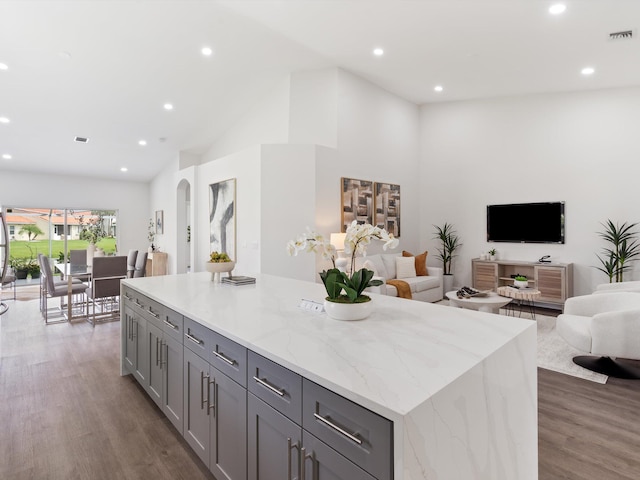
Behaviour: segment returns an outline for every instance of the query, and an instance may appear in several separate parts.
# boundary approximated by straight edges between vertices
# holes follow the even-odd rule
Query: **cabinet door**
[[[124,321],[125,338],[124,347],[124,363],[127,371],[132,374],[136,371],[136,354],[135,328],[133,323],[134,315],[132,310],[127,304],[123,309],[123,314],[122,321]]]
[[[247,390],[211,366],[211,371],[215,381],[210,385],[212,402],[211,449],[211,458],[210,470],[218,480],[228,479],[233,480],[245,480],[247,475],[247,462],[246,449],[247,437],[246,433],[247,411]]]
[[[540,301],[546,301],[556,303],[562,303],[566,300],[565,279],[565,271],[563,268],[545,267],[538,266],[535,270],[538,289],[541,293]]]
[[[161,361],[163,366],[163,390],[162,394],[163,404],[162,408],[165,414],[182,435],[183,430],[184,391],[183,376],[184,367],[183,366],[183,344],[165,333],[163,340]]]
[[[296,424],[252,394],[248,394],[248,458],[248,480],[270,480],[275,479],[290,480],[299,479],[299,454],[301,442],[301,427]]]
[[[498,285],[498,264],[473,261],[473,287],[479,290],[495,290]]]
[[[163,332],[157,327],[149,322],[147,322],[146,335],[147,362],[149,363],[149,372],[145,388],[150,397],[151,397],[158,407],[162,408],[163,370],[162,372],[161,356],[162,340]]]
[[[146,320],[138,314],[136,313],[133,318],[132,323],[132,332],[135,343],[135,358],[134,362],[135,366],[134,375],[140,384],[146,389],[148,375],[149,371],[148,350],[146,343]]]
[[[184,348],[184,429],[183,436],[187,442],[205,464],[209,467],[210,437],[210,414],[209,403],[210,397],[208,397],[210,376],[208,363],[190,350]]]
[[[351,462],[334,450],[307,432],[303,430],[303,448],[301,451],[301,461],[304,462],[302,480],[375,480],[375,478]]]

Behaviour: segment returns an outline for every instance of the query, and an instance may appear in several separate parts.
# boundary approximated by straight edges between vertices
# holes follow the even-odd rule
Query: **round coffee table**
[[[446,296],[449,300],[451,305],[455,307],[468,309],[491,313],[499,313],[499,309],[512,301],[512,299],[501,296],[494,292],[490,292],[488,295],[480,297],[462,298],[457,297],[457,291],[451,291],[446,293]]]

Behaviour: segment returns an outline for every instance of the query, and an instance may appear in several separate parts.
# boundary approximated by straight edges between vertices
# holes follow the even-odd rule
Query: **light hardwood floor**
[[[36,301],[20,302],[9,301],[10,311],[0,318],[0,478],[4,480],[27,479],[214,479],[211,475],[132,377],[119,377],[119,323],[100,324],[94,330],[86,323],[43,326]],[[611,380],[606,386],[539,369],[539,479],[544,480],[635,480],[640,478],[640,382]]]

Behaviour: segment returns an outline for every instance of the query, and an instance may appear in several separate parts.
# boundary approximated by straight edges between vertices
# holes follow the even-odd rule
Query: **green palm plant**
[[[462,246],[462,244],[456,232],[451,224],[445,223],[442,227],[434,225],[436,229],[436,234],[435,238],[441,241],[441,246],[438,250],[437,258],[441,260],[443,264],[443,273],[450,276],[451,272],[452,261],[458,255],[455,255],[456,250]]]
[[[609,220],[603,224],[604,231],[598,233],[599,236],[611,244],[611,246],[603,249],[604,257],[596,255],[602,266],[596,268],[606,274],[609,278],[610,283],[623,281],[624,273],[631,268],[630,262],[635,261],[640,254],[640,245],[636,237],[639,233],[633,229],[638,225],[637,223],[629,224],[625,222],[620,225]]]

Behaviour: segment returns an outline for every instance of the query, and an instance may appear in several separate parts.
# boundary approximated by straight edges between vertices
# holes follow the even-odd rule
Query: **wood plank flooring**
[[[119,377],[119,326],[117,322],[98,325],[95,329],[84,323],[43,326],[36,301],[24,302],[9,301],[10,311],[0,318],[0,478],[4,480],[41,479],[192,479],[215,479],[131,376]],[[539,480],[620,480],[640,478],[640,381],[624,381],[612,379],[604,386],[539,368]]]

